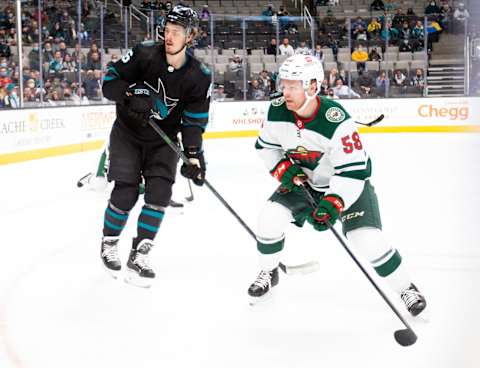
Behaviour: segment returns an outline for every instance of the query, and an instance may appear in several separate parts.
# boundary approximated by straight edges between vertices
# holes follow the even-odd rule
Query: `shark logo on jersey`
[[[177,106],[179,99],[169,98],[166,93],[165,87],[161,78],[158,78],[157,84],[156,88],[151,85],[147,82],[144,82],[151,90],[155,92],[154,100],[155,102],[154,111],[154,115],[153,115],[156,119],[161,120],[165,119],[173,109]]]
[[[295,163],[303,167],[313,170],[317,167],[320,160],[324,153],[319,151],[308,151],[305,147],[299,146],[296,149],[288,150],[286,155],[290,158],[293,159]]]

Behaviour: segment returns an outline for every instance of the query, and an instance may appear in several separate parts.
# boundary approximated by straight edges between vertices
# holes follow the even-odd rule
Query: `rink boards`
[[[110,105],[41,108],[17,110],[5,110],[0,112],[0,165],[40,158],[90,150],[100,148],[108,134],[115,117],[115,105]],[[424,98],[404,99],[340,100],[342,104],[356,121],[369,122],[384,113],[384,121],[373,127],[359,127],[360,133],[395,133],[468,132],[480,132],[480,98]],[[250,137],[258,135],[258,130],[265,120],[269,105],[269,101],[253,101],[249,102],[212,102],[210,110],[209,125],[205,134],[205,138]]]

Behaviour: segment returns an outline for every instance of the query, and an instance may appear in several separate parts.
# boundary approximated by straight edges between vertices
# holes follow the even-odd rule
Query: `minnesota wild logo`
[[[293,159],[295,163],[303,167],[313,170],[317,167],[320,160],[324,153],[319,151],[308,151],[305,147],[299,146],[295,149],[288,150],[286,154],[289,158]]]

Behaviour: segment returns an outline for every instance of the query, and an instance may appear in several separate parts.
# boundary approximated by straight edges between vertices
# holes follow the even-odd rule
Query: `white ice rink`
[[[282,276],[273,299],[254,307],[249,307],[246,291],[258,272],[256,247],[249,235],[206,188],[194,188],[195,198],[181,214],[168,212],[152,252],[152,264],[157,272],[157,281],[151,289],[140,289],[110,278],[100,265],[99,248],[104,211],[108,194],[100,194],[76,188],[77,179],[92,169],[99,154],[95,152],[45,159],[0,167],[0,368],[257,368],[368,368],[480,368],[480,249],[478,212],[480,208],[480,136],[475,134],[371,134],[362,137],[373,160],[373,183],[379,197],[385,232],[394,246],[398,247],[417,285],[427,296],[429,322],[408,318],[419,336],[417,344],[406,348],[396,344],[392,333],[403,326],[330,233],[315,233],[308,225],[301,230],[292,225],[287,233],[286,249],[283,262],[293,264],[316,259],[322,265],[318,272],[304,276]],[[255,228],[257,213],[276,185],[257,158],[251,138],[205,141],[209,181],[251,227]],[[125,229],[121,252],[125,260],[134,234],[139,204]],[[180,178],[174,200],[188,195],[184,182]]]

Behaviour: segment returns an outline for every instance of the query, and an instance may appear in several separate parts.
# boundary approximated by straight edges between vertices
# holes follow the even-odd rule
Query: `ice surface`
[[[318,259],[322,267],[318,272],[305,276],[283,276],[272,300],[254,307],[249,307],[246,290],[257,274],[257,257],[255,244],[247,233],[206,188],[194,187],[195,201],[187,203],[183,215],[171,211],[166,216],[152,254],[152,263],[157,271],[157,281],[151,289],[140,289],[112,279],[101,267],[99,247],[104,210],[108,196],[76,188],[76,181],[94,167],[98,152],[71,155],[0,167],[0,368],[166,367],[213,368],[273,367],[278,368],[336,367],[403,368],[475,368],[480,366],[479,346],[480,342],[480,249],[477,211],[480,207],[480,136],[473,134],[372,134],[362,137],[373,160],[373,183],[379,198],[385,233],[402,254],[418,287],[427,295],[430,323],[408,319],[420,337],[415,345],[404,348],[395,343],[392,332],[403,327],[330,233],[315,233],[311,228],[289,228],[283,262],[292,264]],[[209,181],[255,231],[257,212],[276,185],[256,156],[253,138],[205,141]],[[124,232],[120,254],[126,259],[138,212],[138,204]],[[179,178],[173,199],[178,200],[188,195],[185,182]]]

